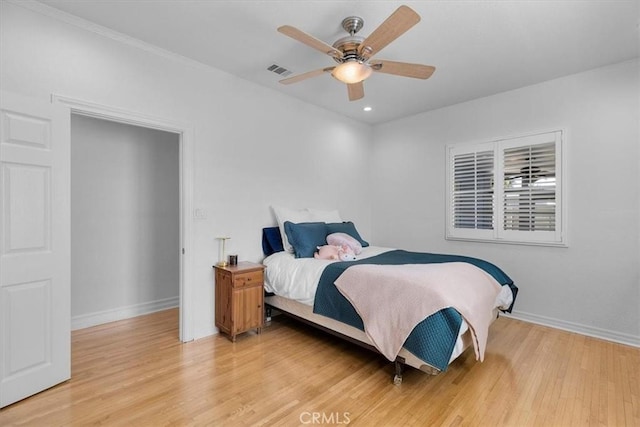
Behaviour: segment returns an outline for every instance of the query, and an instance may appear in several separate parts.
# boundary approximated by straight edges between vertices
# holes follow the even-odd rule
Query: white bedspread
[[[319,280],[326,266],[337,261],[333,260],[320,260],[313,258],[295,258],[294,254],[286,252],[277,252],[264,259],[263,264],[267,267],[265,273],[265,289],[269,292],[300,302],[307,305],[313,306],[315,295]],[[358,255],[357,260],[378,255],[394,249],[381,247],[370,246],[363,249],[362,253]]]

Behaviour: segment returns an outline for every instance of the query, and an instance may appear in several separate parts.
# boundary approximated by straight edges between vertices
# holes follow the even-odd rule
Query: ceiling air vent
[[[273,64],[267,68],[268,70],[277,74],[284,77],[289,75],[293,73],[292,72],[283,67],[280,66],[276,64]]]

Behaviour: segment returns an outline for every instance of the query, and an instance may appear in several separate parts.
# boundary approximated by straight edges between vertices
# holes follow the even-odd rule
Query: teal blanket
[[[423,264],[453,262],[465,262],[470,263],[482,269],[495,278],[497,282],[504,286],[509,286],[513,294],[514,303],[517,292],[517,288],[509,277],[498,267],[486,261],[470,257],[451,255],[410,252],[402,250],[394,250],[372,257],[356,261],[332,263],[326,267],[321,276],[316,293],[313,312],[335,319],[364,331],[364,326],[362,320],[348,300],[341,294],[334,284],[337,278],[350,266],[361,264],[399,265],[404,264]],[[446,370],[456,341],[462,320],[461,316],[454,308],[446,308],[426,318],[412,331],[403,347],[442,372]],[[513,302],[506,311],[510,312],[513,306]]]

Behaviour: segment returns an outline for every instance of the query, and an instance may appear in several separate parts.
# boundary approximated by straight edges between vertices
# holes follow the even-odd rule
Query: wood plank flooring
[[[408,367],[401,386],[394,386],[391,381],[393,366],[380,356],[280,316],[259,335],[252,333],[240,335],[235,344],[220,335],[184,344],[178,342],[178,310],[166,311],[76,331],[72,335],[72,380],[1,410],[0,425],[55,426],[163,426],[342,425],[365,426],[499,426],[640,426],[640,349],[599,340],[506,318],[499,318],[491,328],[485,362],[475,362],[472,348],[468,350],[442,374],[433,377]]]

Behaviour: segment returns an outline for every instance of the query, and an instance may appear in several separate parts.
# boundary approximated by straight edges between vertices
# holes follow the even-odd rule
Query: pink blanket
[[[495,301],[501,287],[492,277],[481,269],[471,264],[459,262],[436,264],[378,265],[355,265],[345,270],[335,283],[340,292],[349,300],[363,320],[365,332],[379,351],[391,361],[395,359],[407,338],[416,325],[432,314],[442,309],[451,307],[457,310],[468,324],[472,334],[476,358],[483,361],[489,326],[492,320]]]

